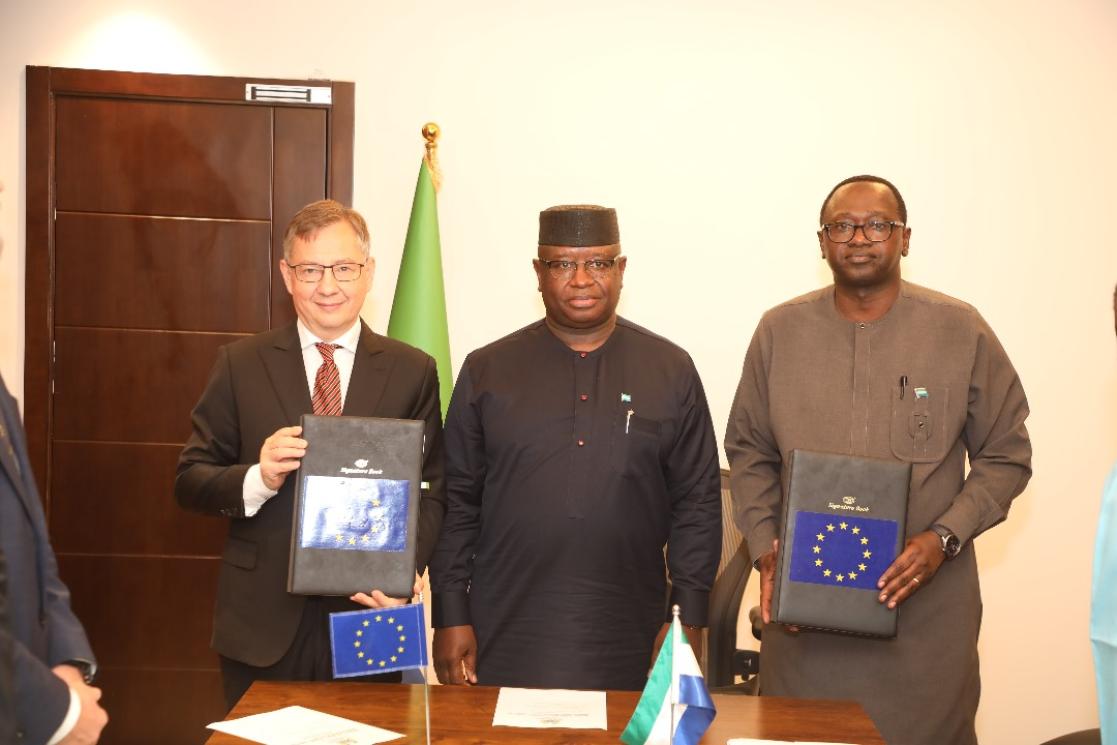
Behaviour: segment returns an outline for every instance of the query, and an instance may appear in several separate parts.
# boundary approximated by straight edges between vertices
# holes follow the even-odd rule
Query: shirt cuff
[[[708,626],[709,591],[690,590],[672,586],[671,599],[667,609],[666,620],[670,621],[673,617],[672,606],[676,605],[680,606],[680,621],[684,626],[703,627]]]
[[[432,627],[441,628],[454,626],[471,625],[472,623],[469,607],[469,597],[467,591],[452,591],[432,593]]]
[[[266,501],[277,494],[277,490],[271,490],[264,484],[259,464],[254,464],[246,472],[243,483],[244,517],[252,517],[257,513]]]
[[[67,687],[70,697],[69,707],[65,716],[58,728],[50,739],[48,740],[47,745],[55,745],[68,736],[76,725],[81,713],[81,701],[76,691],[72,688]]]
[[[759,569],[759,562],[761,558],[772,551],[772,544],[776,537],[776,534],[772,523],[766,523],[756,527],[748,537],[747,542],[751,560],[754,569]]]

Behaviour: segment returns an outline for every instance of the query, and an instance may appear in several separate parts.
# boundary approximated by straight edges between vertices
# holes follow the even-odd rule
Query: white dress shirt
[[[335,351],[333,360],[339,372],[340,382],[340,393],[343,408],[361,333],[361,323],[359,318],[350,329],[331,342],[339,346]],[[278,492],[270,489],[264,484],[258,462],[247,470],[243,483],[243,498],[246,518],[254,516],[266,501]],[[299,319],[297,327],[307,380],[308,391],[313,395],[315,377],[323,359],[315,344],[323,342],[315,336]]]
[[[70,696],[70,703],[66,714],[62,722],[52,737],[48,740],[47,745],[55,745],[68,736],[77,723],[81,713],[81,701],[79,696],[73,688],[68,688]]]

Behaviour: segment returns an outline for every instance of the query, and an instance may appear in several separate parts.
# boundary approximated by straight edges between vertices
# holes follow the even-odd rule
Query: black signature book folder
[[[784,505],[772,614],[777,623],[867,636],[895,637],[898,613],[878,601],[879,592],[876,583],[904,546],[911,465],[889,460],[795,450],[791,453],[790,478]]]
[[[300,421],[308,448],[297,471],[287,590],[293,594],[346,596],[376,588],[393,597],[411,597],[414,581],[418,518],[425,425],[421,421],[358,417],[304,415]]]

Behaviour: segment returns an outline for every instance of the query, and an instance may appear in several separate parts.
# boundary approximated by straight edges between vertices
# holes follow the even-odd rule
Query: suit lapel
[[[260,354],[265,369],[288,422],[297,423],[302,415],[312,411],[311,397],[307,382],[306,371],[296,325],[292,323],[273,344],[262,348]]]
[[[384,349],[379,337],[368,328],[362,320],[362,329],[352,372],[346,393],[343,414],[355,416],[375,416],[390,373],[390,355],[383,354]]]

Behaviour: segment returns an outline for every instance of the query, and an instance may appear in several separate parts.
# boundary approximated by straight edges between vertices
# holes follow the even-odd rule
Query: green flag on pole
[[[444,420],[453,386],[443,277],[435,185],[425,157],[420,168],[401,264],[388,327],[388,336],[424,350],[436,360],[439,379],[442,414]]]

